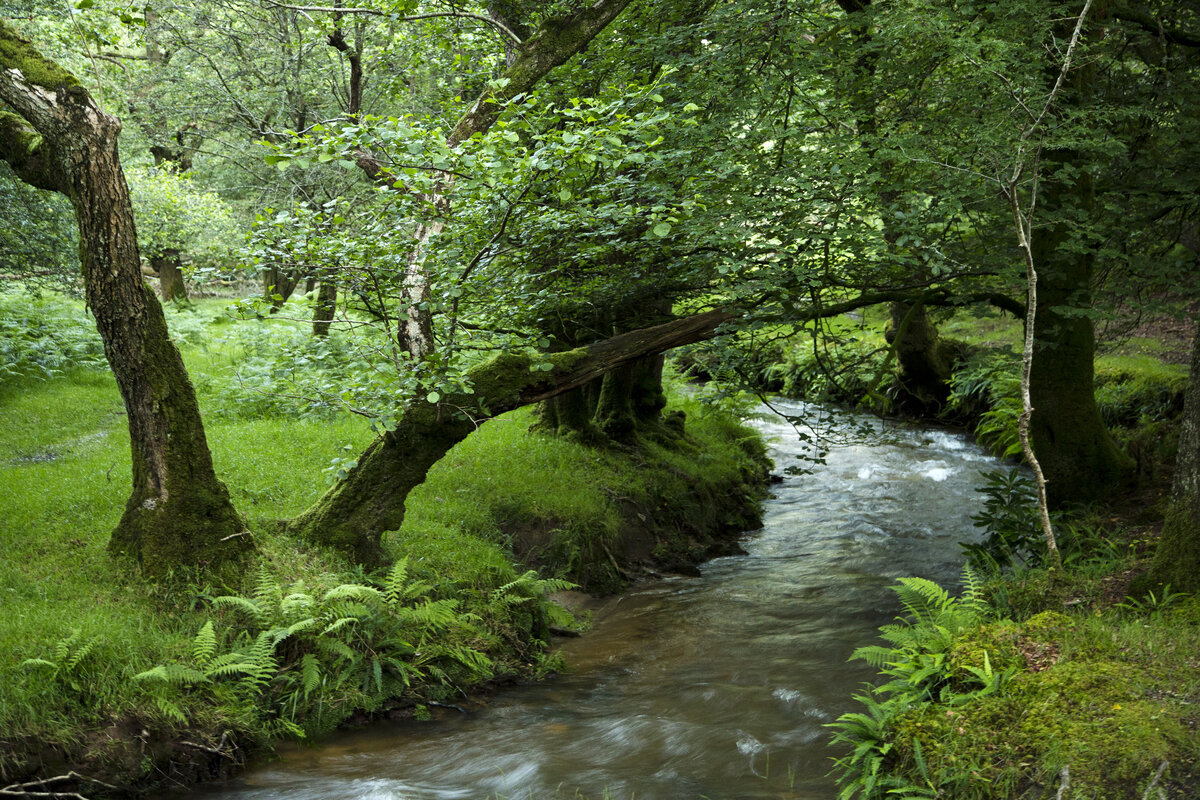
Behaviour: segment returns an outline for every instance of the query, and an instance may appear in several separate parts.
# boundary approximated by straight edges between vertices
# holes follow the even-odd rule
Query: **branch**
[[[1147,32],[1154,34],[1169,43],[1196,48],[1200,48],[1200,34],[1177,28],[1168,27],[1149,13],[1143,10],[1124,5],[1109,6],[1108,13],[1114,18],[1135,24]]]
[[[334,6],[301,6],[288,4],[274,0],[261,0],[266,4],[276,7],[303,13],[311,12],[316,13],[360,14],[387,18],[399,22],[417,21],[427,19],[449,17],[470,19],[483,22],[496,28],[517,45],[523,44],[521,40],[515,33],[502,23],[487,16],[466,12],[434,12],[414,15],[398,16],[393,13],[360,7],[350,8]]]
[[[1035,133],[1052,106],[1061,88],[1070,69],[1075,49],[1080,39],[1084,23],[1092,4],[1092,0],[1087,0],[1078,18],[1073,32],[1057,78],[1041,112],[1028,129],[1023,133],[1021,138],[1023,142]]]
[[[0,111],[0,158],[10,165],[17,176],[24,182],[40,189],[65,193],[66,187],[53,172],[48,162],[46,148],[42,137],[22,116],[9,112]]]

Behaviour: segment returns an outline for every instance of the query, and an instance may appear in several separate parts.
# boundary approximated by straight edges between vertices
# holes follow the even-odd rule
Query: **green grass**
[[[132,677],[156,665],[188,662],[196,632],[208,618],[224,631],[234,618],[214,611],[208,598],[231,590],[249,594],[252,585],[229,587],[190,585],[182,575],[169,585],[152,586],[106,552],[107,541],[129,493],[129,443],[123,410],[113,379],[102,371],[72,370],[46,381],[14,377],[0,384],[0,482],[0,546],[6,554],[0,568],[0,781],[29,772],[39,752],[56,747],[118,781],[136,780],[168,752],[135,758],[136,739],[104,733],[138,725],[167,742],[180,730],[156,705],[150,689]],[[513,558],[515,548],[549,574],[561,574],[611,589],[620,584],[610,559],[629,543],[632,514],[659,515],[648,536],[664,552],[697,556],[718,523],[738,524],[729,497],[740,496],[751,509],[762,473],[756,436],[724,414],[687,400],[689,438],[672,444],[648,442],[640,450],[596,449],[528,433],[530,412],[521,410],[484,425],[443,459],[410,497],[402,530],[385,534],[384,544],[394,558],[408,558],[412,579],[429,582],[434,597],[459,602],[457,613],[477,614],[475,647],[484,648],[497,673],[538,668],[537,605],[496,603],[496,588],[517,580],[526,567]],[[222,322],[218,300],[170,314],[198,390],[214,464],[253,531],[266,570],[282,588],[302,580],[310,593],[366,578],[335,553],[323,552],[280,534],[276,521],[303,511],[327,489],[332,459],[355,455],[373,437],[365,420],[350,415],[276,416],[231,402],[220,393],[239,361],[239,352],[216,342],[237,323]],[[228,729],[252,739],[246,710],[218,692],[184,692],[191,739]],[[338,707],[321,715],[322,725],[383,701],[357,690],[321,696]],[[32,657],[57,662],[59,670],[22,664]],[[419,685],[401,694],[446,691]]]

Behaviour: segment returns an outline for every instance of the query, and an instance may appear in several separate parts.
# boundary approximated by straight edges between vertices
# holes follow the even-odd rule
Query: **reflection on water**
[[[229,783],[192,793],[214,800],[347,800],[428,800],[436,798],[637,798],[641,800],[696,798],[830,798],[835,796],[825,724],[852,707],[851,696],[872,672],[847,656],[897,613],[889,586],[900,576],[919,575],[953,583],[961,563],[957,542],[975,536],[968,516],[979,506],[975,490],[992,461],[960,435],[941,431],[890,429],[882,442],[840,444],[809,474],[788,475],[765,504],[765,527],[745,539],[746,553],[705,564],[702,577],[664,579],[607,602],[597,610],[595,631],[562,647],[572,672],[544,684],[506,692],[485,709],[464,718],[452,712],[435,722],[385,722],[342,735],[325,747],[296,750]],[[758,423],[775,441],[776,472],[808,465],[789,425],[777,419]],[[782,404],[789,415],[808,412],[801,404]]]

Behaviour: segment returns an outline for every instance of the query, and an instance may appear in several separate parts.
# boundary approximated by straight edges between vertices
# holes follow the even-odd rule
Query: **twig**
[[[229,731],[224,731],[216,748],[187,741],[179,741],[180,745],[217,755],[228,759],[237,763],[237,758],[232,754],[236,747],[231,747],[228,752],[224,749],[230,734]]]
[[[66,781],[87,782],[115,792],[121,791],[119,787],[71,771],[65,774],[28,782],[12,784],[0,789],[0,797],[10,797],[33,798],[39,797],[50,798],[74,798],[74,800],[88,800],[88,798],[78,792],[61,792],[46,790],[49,785]],[[40,786],[43,790],[37,791]]]
[[[1070,786],[1070,780],[1069,765],[1064,765],[1060,774],[1061,780],[1056,796],[1056,800],[1063,800]]]
[[[1163,775],[1168,765],[1169,761],[1165,760],[1159,766],[1155,775],[1146,788],[1142,800],[1150,800],[1150,795],[1151,791],[1156,785]],[[1164,790],[1159,788],[1159,798],[1165,798],[1166,795]]]

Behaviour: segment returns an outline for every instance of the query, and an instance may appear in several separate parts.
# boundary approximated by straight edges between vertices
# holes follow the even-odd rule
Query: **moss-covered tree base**
[[[113,554],[130,556],[140,562],[144,573],[151,577],[164,577],[176,570],[199,570],[211,574],[232,576],[255,549],[250,532],[232,505],[227,488],[217,479],[206,485],[193,485],[161,502],[149,498],[139,502],[135,493],[110,539],[109,549]]]

